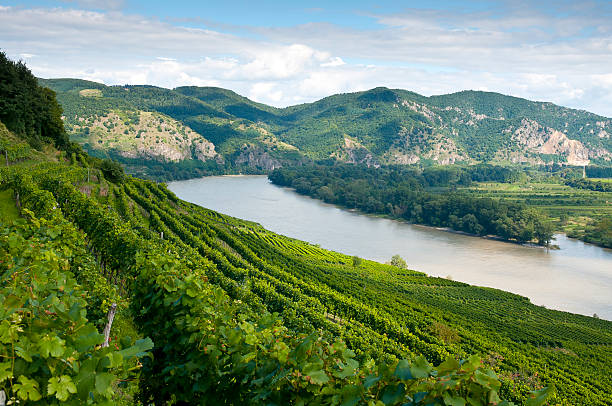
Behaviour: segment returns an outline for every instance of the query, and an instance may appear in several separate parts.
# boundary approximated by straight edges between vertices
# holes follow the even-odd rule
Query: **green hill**
[[[612,322],[553,310],[531,304],[527,298],[494,289],[478,287],[336,253],[267,231],[258,224],[234,218],[182,201],[160,184],[125,176],[117,164],[84,154],[76,145],[60,143],[57,149],[46,136],[40,142],[0,127],[0,144],[6,160],[0,170],[0,207],[16,207],[1,214],[0,235],[0,390],[11,403],[41,404],[244,404],[267,405],[304,404],[355,405],[512,405],[508,400],[527,405],[606,405],[612,403]],[[22,108],[0,92],[4,104],[18,110]],[[100,97],[95,88],[78,97]],[[11,72],[10,62],[0,68]]]
[[[120,393],[138,393],[142,402],[205,404],[224,398],[229,405],[248,400],[256,404],[284,404],[299,397],[307,404],[323,399],[345,399],[353,405],[377,398],[390,405],[428,396],[457,400],[471,393],[487,393],[501,382],[496,394],[522,404],[531,390],[555,386],[558,390],[551,404],[608,405],[611,391],[612,322],[548,309],[531,304],[526,298],[498,290],[478,287],[369,261],[356,261],[350,257],[269,232],[257,224],[233,218],[179,200],[162,185],[133,178],[113,178],[83,155],[71,162],[62,153],[59,160],[39,158],[29,155],[0,170],[0,188],[9,192],[8,201],[19,195],[21,215],[30,221],[1,227],[0,266],[6,282],[15,271],[2,255],[10,255],[21,270],[37,258],[40,279],[58,255],[67,255],[67,268],[86,293],[84,305],[89,320],[102,329],[110,301],[120,302],[119,324],[112,333],[122,340],[117,351],[125,353],[134,340],[124,343],[123,336],[149,337],[154,344],[151,359],[141,359],[137,377],[126,378],[122,367],[100,366],[100,374],[112,374],[109,380],[126,379],[132,384],[118,393],[88,388],[75,366],[61,371],[80,392],[66,395],[77,401],[83,392],[99,400],[108,395],[117,403],[132,404]],[[21,376],[36,381],[41,395],[55,375],[42,369],[26,372],[27,362],[11,383]],[[27,355],[39,364],[55,360],[40,355],[40,328],[55,329],[57,324],[38,325]],[[42,330],[42,334],[57,334],[59,342],[72,343],[69,332]],[[4,283],[0,295],[9,303],[15,285]],[[463,364],[450,360],[466,358],[477,353],[481,358]],[[31,254],[25,247],[51,250],[49,254]],[[2,338],[0,352],[9,350],[10,338]],[[42,308],[61,315],[60,304]],[[3,323],[16,323],[9,313],[3,313]],[[19,302],[17,307],[27,311],[33,304]],[[404,369],[396,358],[409,359]],[[436,365],[444,361],[436,370],[431,368],[425,359]],[[74,346],[86,337],[75,336]],[[429,387],[422,378],[431,375]],[[333,342],[341,338],[348,347]]]
[[[273,168],[331,157],[342,161],[366,163],[370,165],[399,164],[417,164],[422,165],[462,163],[539,164],[555,162],[572,165],[610,165],[612,158],[612,120],[583,111],[487,92],[467,91],[446,95],[426,97],[405,90],[378,88],[363,92],[334,95],[315,102],[280,109],[254,102],[229,90],[209,87],[180,87],[172,90],[148,86],[110,86],[74,79],[40,79],[40,83],[56,91],[64,112],[68,132],[91,153],[100,156],[112,156],[128,164],[131,171],[157,165],[161,162],[169,163],[166,178],[190,176],[188,171],[198,167],[201,173],[268,172]],[[160,148],[157,154],[146,154],[127,143],[111,146],[89,138],[89,131],[110,115],[139,115],[142,111],[162,114],[165,119],[186,127],[214,145],[217,156],[200,158],[183,145],[180,159]],[[129,126],[120,131],[108,127],[104,137],[134,140],[139,130]],[[177,149],[174,140],[160,140],[161,146]],[[145,131],[140,133],[141,138],[157,137]],[[157,178],[160,171],[147,174]]]

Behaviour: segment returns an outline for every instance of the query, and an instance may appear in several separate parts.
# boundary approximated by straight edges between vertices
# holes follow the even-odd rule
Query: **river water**
[[[561,250],[550,250],[462,235],[387,219],[373,217],[345,210],[296,193],[292,190],[275,186],[264,176],[219,176],[173,182],[167,185],[179,198],[238,218],[255,221],[271,231],[319,245],[324,248],[385,263],[395,254],[401,255],[411,268],[434,276],[447,277],[475,285],[493,287],[526,296],[535,304],[555,309],[589,315],[595,314],[612,321],[612,250],[604,249],[559,235],[554,243],[560,246]]]

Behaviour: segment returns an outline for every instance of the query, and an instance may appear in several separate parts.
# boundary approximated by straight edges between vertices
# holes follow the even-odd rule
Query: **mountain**
[[[446,95],[426,97],[406,90],[378,88],[362,92],[334,95],[315,102],[283,108],[277,108],[254,102],[229,90],[210,87],[180,87],[171,90],[152,86],[106,86],[98,83],[73,79],[40,79],[41,85],[54,89],[63,108],[66,127],[71,136],[93,154],[115,157],[136,168],[162,162],[174,168],[187,165],[211,172],[251,171],[266,172],[284,165],[329,158],[372,165],[395,164],[418,164],[422,165],[463,163],[540,164],[555,162],[569,165],[610,164],[612,157],[612,119],[579,110],[489,92],[465,91]]]
[[[0,79],[17,71],[25,81],[4,81],[0,89],[0,104],[9,124],[0,124],[0,153],[5,157],[0,169],[0,396],[11,404],[158,404],[197,405],[372,404],[521,405],[567,404],[609,405],[612,401],[612,322],[536,306],[523,296],[426,275],[421,272],[344,255],[267,231],[260,225],[231,217],[182,201],[163,185],[124,175],[119,164],[89,156],[77,144],[65,142],[54,94],[33,86],[31,72],[21,65],[0,61]],[[115,116],[146,129],[164,113],[150,111],[125,117],[116,109]],[[187,143],[197,136],[173,121],[173,131],[183,131]],[[99,89],[91,88],[77,97],[101,97]],[[114,118],[104,128],[116,128]]]

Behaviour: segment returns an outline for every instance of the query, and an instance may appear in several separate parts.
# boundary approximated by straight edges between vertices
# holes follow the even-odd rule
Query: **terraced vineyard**
[[[131,293],[132,301],[148,307],[162,305],[152,299],[147,273],[135,269],[151,249],[179,258],[185,278],[200,268],[208,281],[231,299],[248,307],[248,314],[278,313],[287,331],[306,334],[316,330],[327,340],[342,338],[360,361],[375,359],[390,363],[395,358],[416,359],[420,354],[434,364],[442,363],[449,356],[464,358],[476,353],[501,377],[500,395],[522,403],[531,390],[553,385],[558,389],[554,404],[578,404],[603,405],[612,403],[612,322],[547,309],[533,305],[524,297],[493,289],[477,287],[365,260],[355,267],[352,258],[267,231],[257,224],[233,218],[180,200],[161,184],[130,178],[119,184],[108,182],[98,172],[87,183],[88,171],[84,166],[59,163],[29,164],[27,175],[15,165],[1,172],[3,187],[20,193],[22,203],[41,215],[60,214],[86,232],[112,282],[122,291]],[[161,328],[158,320],[136,316],[134,321],[156,344],[156,348],[173,347],[173,341],[190,335],[174,337],[166,330],[187,322],[184,315],[173,313],[176,319],[163,319],[167,327]],[[178,385],[191,368],[173,360],[174,381],[168,377],[169,357],[180,357],[180,352],[154,350],[155,360],[166,368],[151,366],[146,372],[152,380],[164,379]],[[173,388],[147,387],[143,393],[162,398]],[[162,300],[167,306],[184,296]],[[150,248],[142,254],[136,254],[142,245]],[[130,283],[131,279],[144,285],[139,288]]]
[[[1,99],[0,147],[5,163],[0,169],[0,404],[133,405],[387,405],[512,405],[511,399],[525,406],[560,405],[603,405],[612,404],[612,322],[531,306],[527,299],[497,290],[480,288],[368,261],[362,261],[268,232],[257,224],[236,219],[181,201],[162,185],[126,177],[118,163],[89,156],[67,139],[54,93],[40,87],[24,64],[11,62],[0,52]],[[85,95],[99,97],[99,92],[89,91]]]

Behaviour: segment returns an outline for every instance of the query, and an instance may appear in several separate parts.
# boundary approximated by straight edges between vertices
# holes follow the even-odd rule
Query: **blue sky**
[[[280,106],[312,101],[333,93],[355,91],[381,86],[409,89],[426,95],[446,93],[467,89],[487,90],[584,109],[612,118],[612,1],[586,1],[577,3],[566,1],[379,1],[375,2],[357,1],[194,1],[92,0],[38,1],[0,0],[0,48],[14,58],[23,59],[35,74],[44,77],[76,77],[112,84],[150,84],[167,87],[186,85],[217,86],[229,88],[258,101]]]

